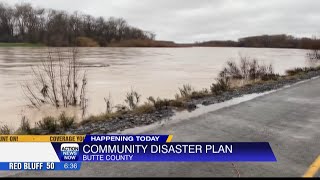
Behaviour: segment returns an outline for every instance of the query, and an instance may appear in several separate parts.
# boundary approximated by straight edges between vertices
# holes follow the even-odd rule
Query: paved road
[[[78,172],[28,172],[16,174],[19,176],[128,176],[132,177],[141,176],[203,176],[236,177],[239,173],[241,177],[250,176],[302,176],[309,166],[316,158],[320,153],[320,78],[299,84],[292,87],[259,97],[252,100],[204,114],[198,117],[189,119],[146,132],[148,134],[174,134],[173,141],[247,141],[251,142],[258,141],[266,141],[270,143],[278,161],[273,163],[167,163],[87,163],[83,164],[82,170]]]

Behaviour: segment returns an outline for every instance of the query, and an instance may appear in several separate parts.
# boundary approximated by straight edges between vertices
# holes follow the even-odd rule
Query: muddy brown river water
[[[165,98],[173,98],[179,88],[184,84],[190,84],[196,89],[208,88],[227,61],[231,59],[235,60],[239,60],[239,54],[257,59],[266,64],[272,63],[276,72],[282,74],[288,69],[298,67],[309,66],[306,60],[306,50],[292,49],[240,48],[201,48],[79,48],[80,54],[80,60],[88,76],[88,114],[98,114],[105,111],[105,105],[104,98],[111,94],[113,104],[117,104],[124,103],[125,94],[132,88],[142,94],[142,101],[151,96]],[[15,48],[0,48],[0,125],[6,124],[12,128],[18,128],[22,115],[26,115],[32,124],[46,115],[53,115],[58,114],[55,108],[45,107],[40,111],[35,109],[31,109],[26,106],[28,103],[25,98],[21,88],[21,83],[31,78],[31,66],[39,64],[41,59],[45,54],[47,48]],[[71,114],[78,114],[78,109],[68,109],[67,112]]]

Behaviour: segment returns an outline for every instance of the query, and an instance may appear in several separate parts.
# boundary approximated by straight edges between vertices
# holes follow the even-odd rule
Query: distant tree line
[[[281,34],[279,35],[269,35],[253,36],[249,37],[241,38],[237,41],[213,41],[199,42],[194,44],[197,46],[202,46],[223,47],[247,47],[268,48],[290,48],[311,49],[319,49],[320,47],[320,40],[316,38],[297,38],[290,35]]]
[[[30,4],[18,4],[11,6],[1,3],[0,4],[0,42],[17,42],[40,43],[50,46],[71,46],[80,43],[87,43],[85,41],[89,41],[89,44],[94,45],[96,43],[101,46],[106,46],[110,43],[125,40],[139,39],[146,40],[151,40],[155,39],[155,34],[130,26],[123,18],[114,18],[112,17],[108,19],[101,17],[96,18],[90,15],[84,14],[77,12],[70,14],[64,11],[55,10],[51,9],[37,8],[32,7]]]

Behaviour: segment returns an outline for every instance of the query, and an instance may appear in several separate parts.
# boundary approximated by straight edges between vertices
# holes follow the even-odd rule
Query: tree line
[[[117,18],[111,17],[108,19],[101,17],[96,18],[90,15],[78,12],[68,13],[64,11],[58,10],[39,8],[32,7],[31,4],[26,3],[18,4],[11,6],[0,2],[0,42],[9,42],[13,43],[17,42],[38,43],[44,44],[50,46],[71,46],[81,43],[87,44],[84,41],[102,46],[108,46],[109,43],[125,40],[139,39],[146,40],[151,40],[155,39],[155,34],[129,25],[123,18]]]
[[[254,36],[241,38],[237,41],[214,41],[198,42],[194,44],[197,46],[228,47],[246,47],[267,48],[289,48],[310,49],[319,49],[320,47],[320,40],[316,38],[297,38],[293,36],[284,34],[279,34],[281,35],[268,35]]]

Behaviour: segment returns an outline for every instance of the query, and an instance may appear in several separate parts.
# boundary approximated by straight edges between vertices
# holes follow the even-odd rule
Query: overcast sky
[[[70,11],[68,12],[79,11],[90,14],[94,16],[102,16],[107,18],[111,16],[118,17],[123,17],[131,25],[156,33],[156,38],[162,40],[172,40],[178,42],[190,42],[210,40],[225,40],[227,39],[236,40],[241,37],[254,35],[287,33],[297,36],[306,36],[319,35],[320,31],[320,0],[0,0],[8,4],[12,4],[24,2],[28,2],[37,7],[42,7]]]

